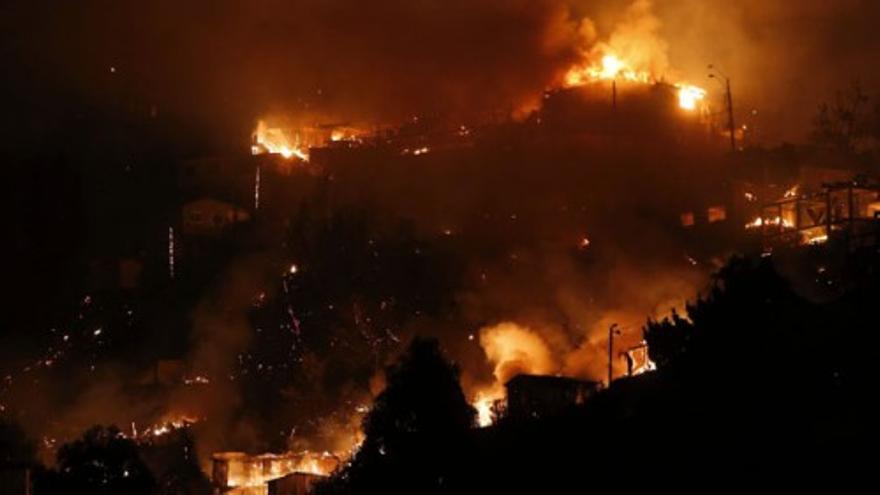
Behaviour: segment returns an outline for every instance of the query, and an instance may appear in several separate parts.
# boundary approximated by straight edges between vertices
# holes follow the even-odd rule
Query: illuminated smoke
[[[480,342],[490,363],[494,365],[493,375],[499,383],[505,383],[514,376],[521,373],[534,374],[546,374],[554,372],[557,367],[550,350],[541,336],[529,329],[510,322],[506,322],[480,330]]]

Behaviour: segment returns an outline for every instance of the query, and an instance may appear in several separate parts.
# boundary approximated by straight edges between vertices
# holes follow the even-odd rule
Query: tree
[[[200,468],[196,454],[197,450],[193,433],[189,427],[174,430],[152,442],[140,443],[139,450],[142,459],[156,478],[156,484],[155,495],[207,495],[212,493],[211,483]]]
[[[878,112],[880,106],[871,107],[869,97],[858,83],[854,83],[848,88],[837,92],[833,103],[821,103],[814,121],[813,141],[822,146],[826,146],[847,153],[857,151],[866,144],[866,140],[880,136],[878,125]]]
[[[84,433],[83,437],[60,447],[57,456],[59,483],[68,493],[116,494],[123,493],[135,495],[152,493],[155,483],[153,477],[139,455],[137,443],[127,438],[115,427],[94,426]]]
[[[649,321],[645,329],[645,339],[648,344],[650,356],[660,369],[680,369],[702,377],[710,377],[712,372],[731,372],[745,378],[747,374],[766,375],[769,367],[787,361],[780,358],[779,353],[789,349],[796,351],[792,344],[802,341],[805,336],[802,330],[808,326],[813,309],[810,304],[792,291],[789,285],[775,270],[771,261],[764,259],[756,261],[744,258],[734,258],[715,275],[713,284],[707,295],[686,306],[687,318],[674,313],[662,321]]]
[[[469,446],[476,412],[467,402],[459,383],[459,370],[446,360],[436,340],[416,338],[399,361],[387,370],[387,388],[376,398],[373,408],[364,421],[365,441],[349,467],[324,488],[329,493],[375,493],[382,491],[420,493],[464,492],[463,488],[469,480],[468,469],[473,465],[470,458],[474,451]]]

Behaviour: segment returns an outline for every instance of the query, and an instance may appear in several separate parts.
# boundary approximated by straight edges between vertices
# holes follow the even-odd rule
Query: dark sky
[[[5,74],[2,84],[6,144],[42,145],[80,120],[161,116],[180,125],[186,139],[204,138],[210,147],[247,133],[257,117],[271,113],[314,121],[393,122],[415,113],[440,112],[453,117],[509,112],[540,95],[569,66],[585,43],[582,27],[586,18],[595,24],[599,41],[606,38],[621,23],[632,0],[355,0],[152,1],[148,2],[100,0],[64,1],[5,1],[0,9],[0,53]],[[648,9],[655,14],[672,70],[693,82],[713,89],[704,71],[709,62],[723,67],[732,76],[738,108],[758,108],[768,141],[803,139],[816,104],[856,79],[870,89],[877,84],[876,55],[880,46],[875,33],[880,5],[870,0],[671,0],[657,1]]]

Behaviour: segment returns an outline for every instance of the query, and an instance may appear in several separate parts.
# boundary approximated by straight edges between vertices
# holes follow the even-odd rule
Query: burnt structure
[[[327,478],[326,476],[310,473],[303,473],[297,472],[268,482],[268,495],[307,495],[313,493],[316,484]]]
[[[801,194],[794,192],[781,199],[763,206],[759,217],[753,225],[760,228],[765,246],[815,244],[823,243],[833,240],[843,242],[848,249],[877,245],[880,224],[880,184],[859,179],[850,181],[823,184],[822,191]]]
[[[507,417],[513,420],[520,420],[544,418],[554,416],[583,403],[600,389],[599,382],[585,381],[564,377],[521,374],[514,377],[505,384],[507,392]]]
[[[314,484],[328,474],[336,470],[340,463],[339,458],[327,453],[307,453],[264,454],[253,456],[240,452],[214,453],[212,479],[215,495],[265,495],[269,493],[284,494],[310,494]]]

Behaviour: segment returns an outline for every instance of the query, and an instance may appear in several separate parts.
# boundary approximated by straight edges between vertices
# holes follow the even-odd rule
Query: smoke
[[[361,5],[341,0],[253,1],[244,6],[236,2],[156,2],[137,4],[93,0],[71,4],[31,2],[5,6],[4,52],[9,68],[8,90],[23,96],[10,104],[10,128],[46,125],[33,112],[52,112],[52,107],[28,96],[28,87],[52,93],[59,81],[65,81],[65,92],[84,108],[111,107],[135,114],[167,116],[185,123],[191,131],[213,137],[214,143],[239,148],[259,116],[278,114],[322,122],[392,123],[417,115],[441,114],[450,120],[507,114],[535,106],[542,91],[557,82],[566,69],[597,48],[607,46],[649,66],[658,75],[680,72],[688,81],[720,91],[706,77],[706,65],[715,64],[731,76],[739,119],[760,127],[767,142],[805,137],[815,105],[855,78],[876,85],[879,75],[872,58],[880,43],[873,33],[880,10],[871,0],[789,2],[785,0],[730,2],[718,0],[620,1],[578,0],[380,0]]]
[[[167,407],[186,409],[188,413],[205,420],[199,430],[196,445],[200,459],[205,463],[212,453],[230,449],[249,450],[261,447],[258,436],[249,418],[242,413],[243,398],[235,376],[231,374],[238,368],[237,361],[249,344],[253,331],[248,316],[255,298],[275,286],[272,274],[272,258],[269,253],[261,252],[234,260],[219,280],[219,284],[202,297],[192,314],[191,347],[186,366],[196,374],[208,377],[211,385],[191,391],[191,387],[179,388],[169,401]]]
[[[880,7],[870,0],[847,0],[831,2],[812,0],[793,2],[784,0],[731,2],[691,0],[672,0],[655,3],[655,13],[663,22],[662,35],[668,41],[670,61],[691,80],[702,83],[719,97],[722,89],[706,78],[706,66],[711,63],[722,69],[731,79],[738,121],[757,129],[762,143],[775,144],[783,140],[798,142],[806,139],[818,104],[831,98],[838,89],[848,86],[854,80],[862,81],[867,87],[876,87],[880,82],[880,72],[870,60],[880,47],[880,42],[871,30],[880,18]],[[720,97],[715,104],[720,108]]]
[[[556,371],[557,366],[554,362],[551,352],[543,338],[531,330],[509,322],[505,322],[494,326],[485,328],[480,331],[480,344],[484,348],[488,359],[494,366],[493,374],[497,381],[504,383],[514,376],[521,373],[534,374],[549,374]]]
[[[558,85],[571,65],[594,59],[608,49],[660,77],[681,77],[709,88],[716,100],[722,91],[706,78],[706,65],[715,64],[731,77],[738,120],[760,130],[766,142],[803,137],[816,104],[855,77],[877,83],[877,5],[867,0],[822,1],[750,0],[586,1],[544,0],[378,0],[362,4],[337,0],[259,0],[246,3],[209,1],[132,3],[95,0],[59,5],[35,1],[6,6],[0,20],[8,76],[3,93],[21,96],[9,106],[10,127],[43,136],[56,131],[53,116],[92,114],[104,108],[140,119],[166,118],[183,124],[182,140],[209,136],[208,150],[243,150],[257,117],[279,114],[294,125],[344,122],[367,126],[400,122],[421,114],[456,122],[522,114],[540,105],[544,90]],[[700,190],[717,171],[711,157],[672,148],[647,136],[632,148],[576,152],[557,145],[549,135],[545,146],[529,148],[508,135],[502,146],[477,148],[466,153],[425,156],[415,174],[410,162],[372,164],[338,175],[333,186],[334,207],[352,204],[382,218],[413,219],[421,238],[444,244],[467,267],[457,289],[455,313],[431,322],[416,316],[398,333],[436,332],[463,367],[466,388],[497,387],[516,373],[558,373],[597,380],[604,377],[609,326],[616,322],[624,333],[615,341],[621,350],[638,343],[644,319],[659,316],[695,294],[711,266],[692,267],[685,245],[671,226],[680,213],[712,193]],[[131,373],[124,364],[99,377],[54,421],[82,429],[95,422],[125,424],[135,418],[160,418],[179,413],[206,419],[197,442],[203,460],[212,450],[263,448],[254,419],[242,412],[249,405],[229,373],[252,336],[247,315],[253,295],[272,286],[272,269],[262,255],[237,261],[195,308],[187,367],[211,380],[210,388],[177,388],[170,396],[124,401]],[[332,390],[289,389],[294,397],[323,393],[349,412],[320,419],[314,428],[332,449],[345,444],[358,419],[350,412],[381,388],[380,375],[363,387],[345,378]],[[27,399],[30,410],[45,411],[34,424],[46,425],[55,401],[40,397]],[[294,434],[288,445],[313,447],[318,443]],[[312,372],[320,379],[328,373],[320,355]],[[632,128],[645,125],[638,112],[627,117]],[[612,355],[616,374],[625,371],[622,362]]]
[[[626,374],[625,360],[619,358],[622,353],[642,342],[642,327],[649,318],[660,318],[668,315],[673,309],[682,312],[686,301],[694,296],[703,280],[702,275],[669,266],[656,265],[648,273],[618,265],[610,274],[614,280],[608,287],[587,286],[560,288],[566,283],[560,278],[550,288],[555,285],[557,296],[555,302],[544,302],[544,315],[519,311],[510,311],[511,316],[529,322],[528,326],[509,321],[481,328],[479,342],[492,369],[493,382],[488,387],[478,380],[468,384],[473,395],[500,397],[502,385],[517,374],[556,374],[596,381],[605,381],[607,374],[609,329],[613,326],[619,330],[611,357],[615,376]],[[548,308],[556,308],[560,315],[569,315],[561,320],[547,317]],[[560,324],[564,320],[585,322],[584,326]],[[595,297],[606,294],[606,301],[591,305],[587,301],[596,302]]]
[[[603,54],[612,53],[624,60],[630,65],[653,75],[658,79],[662,79],[670,71],[670,62],[668,58],[668,45],[661,33],[662,21],[654,14],[653,3],[649,0],[635,0],[622,14],[606,41],[598,40],[590,46],[587,58],[594,61],[601,59]],[[592,26],[588,19],[582,22],[587,26]]]

